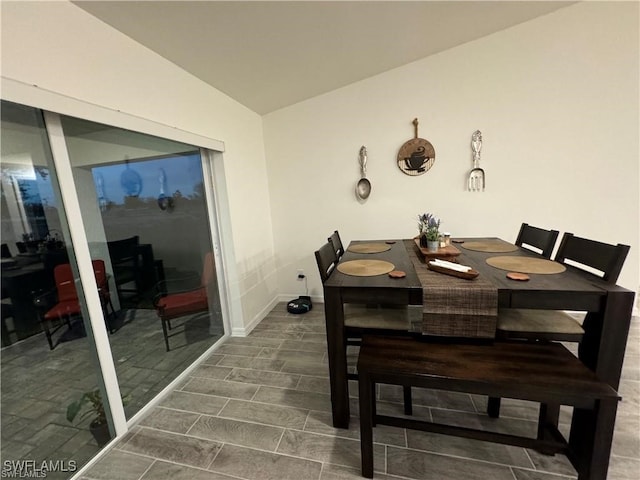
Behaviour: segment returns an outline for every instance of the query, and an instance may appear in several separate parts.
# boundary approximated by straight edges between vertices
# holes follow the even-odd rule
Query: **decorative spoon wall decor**
[[[370,194],[371,190],[371,183],[366,177],[367,150],[365,146],[361,146],[359,153],[359,160],[361,171],[361,176],[360,180],[356,183],[356,195],[359,199],[364,200],[368,198]]]
[[[412,122],[414,126],[414,138],[406,142],[400,149],[397,158],[398,167],[406,174],[412,176],[417,176],[423,174],[432,167],[435,161],[435,152],[434,148],[430,142],[424,139],[418,137],[418,120],[416,117]]]

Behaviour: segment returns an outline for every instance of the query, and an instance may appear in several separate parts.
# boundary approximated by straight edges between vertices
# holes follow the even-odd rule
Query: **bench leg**
[[[488,416],[492,418],[499,418],[501,402],[501,397],[488,397],[487,412]]]
[[[412,398],[411,387],[409,386],[404,386],[403,388],[404,400],[404,414],[407,415],[412,415]]]
[[[617,408],[617,399],[607,399],[596,402],[595,410],[574,409],[569,440],[569,457],[578,472],[578,480],[606,480],[607,476]]]
[[[362,476],[368,478],[373,478],[374,463],[373,458],[373,419],[375,400],[375,395],[372,396],[372,392],[375,387],[367,375],[360,372],[359,377],[359,393],[360,427],[361,459]]]
[[[555,438],[550,434],[550,430],[557,430],[559,420],[560,408],[560,404],[540,404],[539,418],[538,422],[537,437],[538,440],[552,440]],[[539,452],[548,455],[555,455],[555,450],[548,451],[540,448]]]

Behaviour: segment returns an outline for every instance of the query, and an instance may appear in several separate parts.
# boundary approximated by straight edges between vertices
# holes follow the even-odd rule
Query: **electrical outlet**
[[[298,281],[302,281],[305,277],[304,272],[302,269],[298,269],[297,272],[297,279]]]

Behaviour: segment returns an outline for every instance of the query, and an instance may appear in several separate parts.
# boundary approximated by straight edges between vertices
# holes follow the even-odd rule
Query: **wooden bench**
[[[416,339],[392,337],[364,337],[358,360],[362,469],[363,477],[373,478],[373,425],[381,424],[451,435],[535,449],[547,454],[565,453],[578,473],[578,480],[606,480],[617,406],[620,398],[615,390],[600,380],[561,344],[555,343],[545,344],[497,342],[489,345],[428,343]],[[375,383],[389,384],[526,400],[541,403],[537,438],[510,435],[407,418],[376,414]],[[574,406],[569,442],[562,435],[551,421],[546,420],[544,403]]]

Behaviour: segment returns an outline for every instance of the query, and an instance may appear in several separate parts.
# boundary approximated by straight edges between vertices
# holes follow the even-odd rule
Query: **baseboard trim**
[[[246,337],[273,309],[279,302],[279,296],[275,296],[261,311],[257,313],[251,321],[246,326],[242,327],[234,327],[231,332],[231,336],[238,337]]]
[[[287,302],[300,296],[299,294],[279,294],[274,297],[259,313],[255,315],[251,322],[244,327],[238,327],[232,328],[231,336],[238,337],[246,337],[273,309],[278,303]],[[312,303],[324,303],[323,296],[311,296]]]
[[[301,294],[281,294],[277,297],[279,298],[279,302],[287,302],[293,299],[299,298]],[[311,299],[313,303],[324,303],[324,301],[323,296],[317,295],[319,296],[310,296]]]

